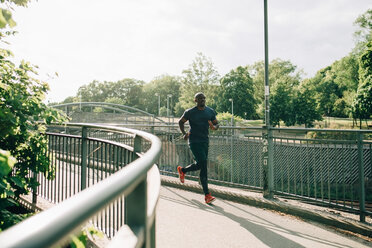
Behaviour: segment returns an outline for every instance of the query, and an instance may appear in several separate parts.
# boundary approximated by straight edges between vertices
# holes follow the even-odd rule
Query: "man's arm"
[[[179,126],[180,130],[184,136],[184,139],[187,140],[189,136],[189,132],[186,132],[184,128],[184,123],[188,122],[187,121],[185,118],[181,117],[178,123],[179,123]]]
[[[212,120],[214,121],[208,121],[209,125],[211,130],[216,130],[220,127],[219,126],[217,119]]]

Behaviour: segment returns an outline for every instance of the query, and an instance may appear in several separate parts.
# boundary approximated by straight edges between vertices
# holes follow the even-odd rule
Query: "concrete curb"
[[[262,193],[245,193],[246,190],[232,190],[226,187],[209,184],[209,188],[213,196],[222,199],[228,200],[253,206],[277,211],[304,219],[320,223],[332,227],[369,237],[372,238],[372,225],[366,223],[362,223],[355,220],[329,214],[325,212],[315,210],[311,210],[293,205],[294,204],[289,204],[280,199],[269,200],[262,197]],[[162,185],[191,191],[203,194],[203,191],[197,182],[187,180],[183,185],[178,178],[161,175],[161,181]]]

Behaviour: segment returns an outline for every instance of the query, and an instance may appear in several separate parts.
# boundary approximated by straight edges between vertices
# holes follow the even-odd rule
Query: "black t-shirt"
[[[209,132],[209,125],[208,120],[212,121],[216,120],[216,112],[211,108],[207,106],[205,106],[204,110],[199,110],[196,106],[194,107],[186,110],[182,116],[181,118],[183,118],[189,121],[190,126],[190,130],[189,143],[195,143],[208,142],[209,140],[208,136]]]

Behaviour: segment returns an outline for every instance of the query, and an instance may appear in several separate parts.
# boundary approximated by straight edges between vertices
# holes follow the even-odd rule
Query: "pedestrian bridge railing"
[[[264,127],[233,127],[225,126],[216,131],[210,131],[208,174],[208,178],[211,183],[229,185],[227,186],[248,188],[262,191],[265,186],[265,179],[273,194],[304,200],[308,202],[337,208],[341,210],[350,211],[360,215],[362,222],[366,214],[372,217],[372,130],[311,129],[307,128],[272,128],[268,129]],[[155,134],[162,140],[163,152],[158,162],[160,173],[177,176],[177,165],[184,166],[193,162],[193,158],[187,143],[182,139],[178,126],[147,126],[133,125],[138,129],[146,130]],[[197,180],[198,173],[189,173],[186,178]]]
[[[35,215],[1,233],[0,238],[1,247],[50,247],[58,245],[70,239],[70,234],[80,231],[83,225],[90,223],[113,239],[111,247],[136,247],[155,247],[155,209],[158,201],[160,188],[160,176],[158,168],[155,164],[161,154],[161,142],[157,137],[148,133],[132,129],[100,125],[80,124],[69,124],[62,126],[50,126],[47,133],[48,141],[48,156],[55,171],[54,175],[34,175],[40,184],[34,196],[38,195],[58,205]]]

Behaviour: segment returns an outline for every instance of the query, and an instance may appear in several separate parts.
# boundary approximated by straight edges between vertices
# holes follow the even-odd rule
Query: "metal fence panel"
[[[278,194],[284,194],[338,206],[358,211],[360,198],[360,187],[359,176],[357,135],[336,135],[337,139],[318,138],[314,139],[307,136],[308,130],[295,130],[281,129],[275,131],[273,135],[273,157],[274,191]],[[222,128],[216,132],[210,132],[208,175],[210,182],[261,189],[263,188],[263,177],[262,154],[263,147],[261,134],[262,128],[230,128]],[[179,130],[169,128],[168,131],[154,132],[163,141],[163,153],[159,162],[159,167],[162,173],[177,176],[176,169],[178,165],[185,166],[193,162],[192,155],[186,141],[180,138]],[[371,142],[367,137],[363,144],[364,177],[367,211],[370,215],[372,202],[372,155]],[[198,171],[187,174],[189,178],[197,181]],[[326,130],[319,130],[323,136],[329,135],[332,131]]]

